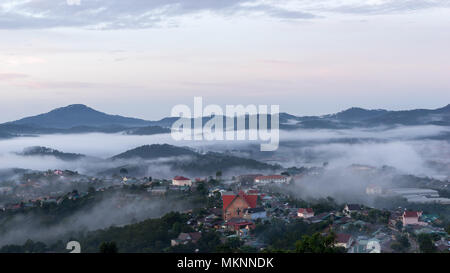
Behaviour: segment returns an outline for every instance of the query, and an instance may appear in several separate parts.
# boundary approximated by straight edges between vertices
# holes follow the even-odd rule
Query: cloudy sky
[[[0,0],[0,122],[49,111],[53,108],[75,103],[83,103],[105,112],[151,119],[157,119],[170,115],[171,107],[180,103],[192,105],[194,96],[203,96],[205,103],[223,104],[279,104],[281,111],[300,115],[332,113],[353,106],[394,109],[427,108],[438,108],[450,103],[450,0],[266,0],[260,1],[218,0]]]

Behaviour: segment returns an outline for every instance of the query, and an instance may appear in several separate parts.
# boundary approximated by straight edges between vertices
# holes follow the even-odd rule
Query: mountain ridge
[[[0,138],[10,138],[26,134],[83,133],[97,132],[108,133],[124,132],[125,134],[148,135],[162,133],[169,133],[169,129],[174,121],[179,118],[173,117],[166,117],[156,121],[107,114],[96,110],[83,104],[72,104],[67,106],[54,109],[46,113],[0,124]],[[297,116],[283,112],[279,114],[280,120],[280,129],[340,129],[358,127],[371,127],[383,125],[407,125],[433,125],[450,126],[450,103],[443,107],[435,109],[418,109],[395,111],[380,109],[366,109],[358,107],[352,107],[336,113],[320,116]],[[249,118],[246,114],[246,123],[248,128]],[[212,117],[204,117],[203,122],[207,121]]]

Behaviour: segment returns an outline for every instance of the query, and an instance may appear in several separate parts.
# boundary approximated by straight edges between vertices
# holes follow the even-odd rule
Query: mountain
[[[122,159],[120,160],[136,159],[151,160],[153,159],[166,158],[163,164],[169,166],[173,170],[177,170],[186,174],[199,175],[206,175],[217,172],[218,170],[225,171],[235,168],[239,168],[247,170],[272,171],[280,170],[282,166],[268,164],[252,159],[234,156],[221,153],[211,152],[204,154],[197,153],[189,148],[179,147],[167,144],[154,144],[152,145],[144,145],[117,155],[111,158],[113,160]],[[101,172],[101,175],[119,173],[120,169],[126,168],[128,173],[136,176],[145,174],[149,170],[149,165],[145,162],[139,163],[131,163],[125,166],[118,167]],[[180,160],[180,156],[191,156],[184,160]]]
[[[450,126],[450,104],[444,107],[432,110],[424,109],[419,109],[403,111],[389,111],[382,115],[368,119],[367,122],[372,125],[392,125],[396,124],[407,125],[423,125],[428,124],[446,126]]]
[[[69,161],[80,159],[85,157],[85,155],[72,153],[66,153],[53,149],[45,147],[35,146],[33,147],[29,147],[24,149],[22,153],[16,153],[23,156],[53,156],[57,158],[62,160]]]
[[[424,109],[420,109],[401,111],[390,111],[381,109],[377,110],[369,110],[361,108],[353,107],[335,114],[331,114],[322,116],[314,116],[298,117],[290,115],[289,118],[282,119],[280,113],[280,128],[285,129],[311,128],[324,129],[339,129],[359,127],[389,126],[402,125],[406,126],[419,125],[433,125],[450,126],[450,104],[444,107],[432,110]]]
[[[89,133],[93,132],[110,133],[123,132],[130,135],[147,135],[169,133],[171,125],[179,118],[173,117],[167,117],[157,121],[151,121],[102,113],[87,106],[79,104],[75,104],[53,110],[47,113],[21,119],[16,121],[0,124],[0,138],[10,138],[22,135],[49,134]],[[358,127],[392,126],[401,125],[407,126],[416,125],[433,125],[450,126],[450,104],[444,107],[432,110],[420,109],[401,111],[371,110],[355,107],[333,114],[318,116],[297,116],[286,113],[279,113],[280,128],[285,130],[306,129],[346,129]],[[246,128],[249,127],[250,116],[246,114],[245,119]],[[202,121],[204,125],[212,117],[203,117]],[[237,118],[234,118],[235,128],[237,123]],[[272,117],[268,116],[269,125]],[[222,116],[225,125],[226,118]],[[194,123],[191,118],[192,126]]]
[[[171,145],[165,144],[154,144],[152,145],[144,145],[117,155],[112,157],[112,159],[129,159],[133,158],[150,159],[154,159],[168,157],[182,156],[186,155],[190,156],[197,155],[197,153],[188,148],[179,147]]]
[[[66,129],[80,126],[97,127],[122,126],[124,127],[145,126],[149,125],[149,122],[141,119],[132,118],[115,115],[111,115],[103,113],[81,104],[75,104],[64,107],[55,109],[47,113],[29,117],[28,117],[8,123],[15,125],[27,125],[33,127],[45,128]]]
[[[352,107],[344,111],[339,112],[335,114],[325,116],[328,118],[343,121],[360,121],[373,118],[379,117],[387,113],[389,111],[385,110],[368,110],[361,108],[356,107]]]

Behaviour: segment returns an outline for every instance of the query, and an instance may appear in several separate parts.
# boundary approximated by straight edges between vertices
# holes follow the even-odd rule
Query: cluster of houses
[[[264,248],[264,244],[251,234],[258,221],[270,221],[274,218],[278,218],[288,222],[299,219],[312,224],[330,220],[332,224],[323,230],[324,234],[332,229],[336,236],[335,246],[345,248],[347,253],[368,253],[395,252],[391,247],[397,235],[411,232],[415,234],[424,233],[437,233],[446,238],[446,234],[444,230],[433,225],[433,221],[437,219],[418,211],[412,211],[399,208],[391,213],[388,224],[367,222],[362,220],[360,216],[367,216],[370,208],[357,204],[346,204],[342,210],[325,212],[316,214],[313,209],[309,207],[297,208],[285,202],[283,196],[266,191],[262,188],[257,189],[249,188],[235,192],[223,191],[221,193],[223,206],[221,210],[211,211],[209,215],[194,222],[221,232],[226,236],[238,236],[248,245]],[[194,241],[190,239],[195,237],[180,234],[180,238],[172,240],[172,245],[176,245],[179,241],[186,242]],[[448,241],[442,240],[441,249],[449,249]],[[414,243],[410,251],[418,251],[417,243]],[[397,222],[402,224],[404,230],[399,230]]]
[[[284,186],[292,181],[292,177],[280,175],[249,174],[239,176],[232,181],[223,180],[217,185],[208,187],[210,197],[220,192],[222,207],[209,209],[207,214],[200,217],[193,217],[189,222],[195,231],[190,233],[180,233],[178,237],[171,240],[171,246],[198,242],[202,235],[201,229],[213,229],[224,235],[223,240],[232,236],[239,236],[247,245],[259,248],[265,248],[264,243],[254,236],[252,232],[258,222],[279,219],[289,222],[301,219],[307,223],[313,224],[327,221],[333,223],[322,231],[327,232],[331,230],[336,233],[336,246],[343,247],[350,253],[367,253],[394,252],[390,247],[397,235],[403,233],[416,235],[421,233],[440,234],[444,239],[447,233],[435,223],[439,220],[437,216],[426,214],[420,211],[413,211],[400,208],[390,211],[388,224],[372,223],[362,220],[368,214],[369,208],[356,204],[346,204],[343,209],[316,213],[312,207],[297,207],[287,202],[287,195],[274,191],[272,186]],[[166,195],[174,191],[185,191],[189,193],[208,179],[192,178],[176,176],[169,180],[152,180],[148,178],[139,179],[123,177],[117,180],[104,182],[111,183],[116,187],[122,187],[126,185],[141,184],[145,186],[149,195]],[[29,201],[6,205],[3,210],[16,210],[27,207],[42,206],[47,203],[61,204],[65,198],[74,200],[84,196],[89,193],[73,191],[69,193],[55,194],[48,194],[41,197],[25,199]],[[365,190],[368,195],[385,194],[384,190],[377,186],[370,186]],[[44,173],[49,177],[71,175],[62,171],[55,170]],[[9,187],[0,187],[0,194],[8,194],[16,190]],[[352,166],[355,171],[367,170],[367,166]],[[34,180],[29,180],[22,184],[34,187]],[[450,247],[444,242],[439,247],[446,250]],[[412,251],[416,251],[417,245],[412,244]],[[418,194],[418,191],[408,191],[412,194]],[[124,199],[120,202],[127,202],[128,198]],[[435,194],[428,190],[427,194]]]
[[[332,219],[332,224],[324,232],[332,230],[336,233],[336,246],[345,248],[348,253],[368,253],[395,252],[390,247],[395,240],[397,235],[404,233],[425,233],[440,234],[446,237],[445,231],[433,224],[437,217],[432,217],[419,211],[412,211],[400,208],[390,212],[389,224],[373,223],[361,220],[361,216],[367,216],[370,208],[357,204],[346,204],[342,210],[318,213],[316,214],[311,207],[296,208],[283,201],[279,194],[272,193],[266,185],[282,185],[290,182],[290,178],[282,175],[271,175],[251,174],[238,176],[236,181],[240,188],[233,191],[215,188],[210,190],[210,195],[217,191],[221,193],[223,206],[221,211],[215,210],[209,215],[192,223],[214,229],[225,234],[234,234],[226,236],[238,236],[248,244],[253,246],[264,247],[264,244],[251,234],[258,221],[270,221],[274,218],[279,218],[288,222],[301,218],[305,222],[313,224]],[[188,178],[177,176],[172,181],[172,185],[180,187],[192,186],[196,183]],[[190,239],[195,237],[180,234],[179,238],[173,240],[171,244],[175,245],[179,242],[195,241]],[[369,186],[366,190],[366,194],[382,194],[382,189],[377,186]],[[367,170],[367,166],[352,166],[355,171]],[[444,249],[449,248],[448,241],[439,246]],[[412,246],[411,251],[417,251],[417,243]],[[399,230],[399,224],[403,229]]]

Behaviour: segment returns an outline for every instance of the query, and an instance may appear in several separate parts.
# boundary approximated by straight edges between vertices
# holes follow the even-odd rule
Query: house
[[[309,218],[314,216],[314,212],[312,208],[299,208],[297,212],[297,216],[300,218]]]
[[[177,186],[192,186],[192,180],[188,178],[181,176],[177,176],[172,179],[172,185]]]
[[[343,247],[347,249],[352,245],[353,241],[353,237],[349,234],[342,233],[338,233],[337,235],[336,233],[336,238],[335,247]]]
[[[355,212],[359,212],[363,209],[362,208],[360,205],[356,204],[346,204],[345,209],[344,207],[343,213],[348,216],[352,215],[350,214]]]
[[[225,221],[229,220],[232,218],[243,218],[244,214],[244,210],[252,208],[256,208],[257,204],[257,200],[258,196],[256,195],[248,195],[241,191],[237,194],[231,193],[222,193],[223,209],[223,216]]]
[[[319,214],[312,217],[306,218],[308,222],[313,223],[318,223],[326,220],[331,218],[334,219],[335,215],[331,213],[327,213],[325,212],[320,214]]]
[[[288,182],[287,177],[280,175],[271,175],[267,176],[259,176],[254,179],[254,182],[260,184],[264,184],[275,183],[279,184],[286,183]]]
[[[232,231],[236,231],[238,232],[241,230],[249,230],[255,228],[255,224],[250,220],[239,218],[231,218],[226,224],[228,230]],[[244,232],[239,232],[242,233]]]
[[[262,176],[262,174],[247,174],[245,175],[241,175],[237,177],[237,182],[238,182],[244,185],[248,185],[253,183],[256,177]]]
[[[254,208],[244,209],[244,214],[243,218],[251,220],[262,219],[263,219],[267,218],[267,214],[264,208],[262,207],[257,207],[259,208]]]
[[[369,238],[365,236],[358,236],[358,237],[353,243],[350,248],[348,252],[351,253],[381,253],[381,241],[375,238]]]
[[[422,212],[414,211],[404,211],[402,218],[403,226],[412,225],[419,225],[422,223],[419,223],[419,218],[422,214]]]
[[[192,232],[190,233],[180,233],[177,239],[172,239],[171,242],[171,246],[174,246],[182,244],[194,243],[194,244],[198,242],[202,235],[200,232]]]

